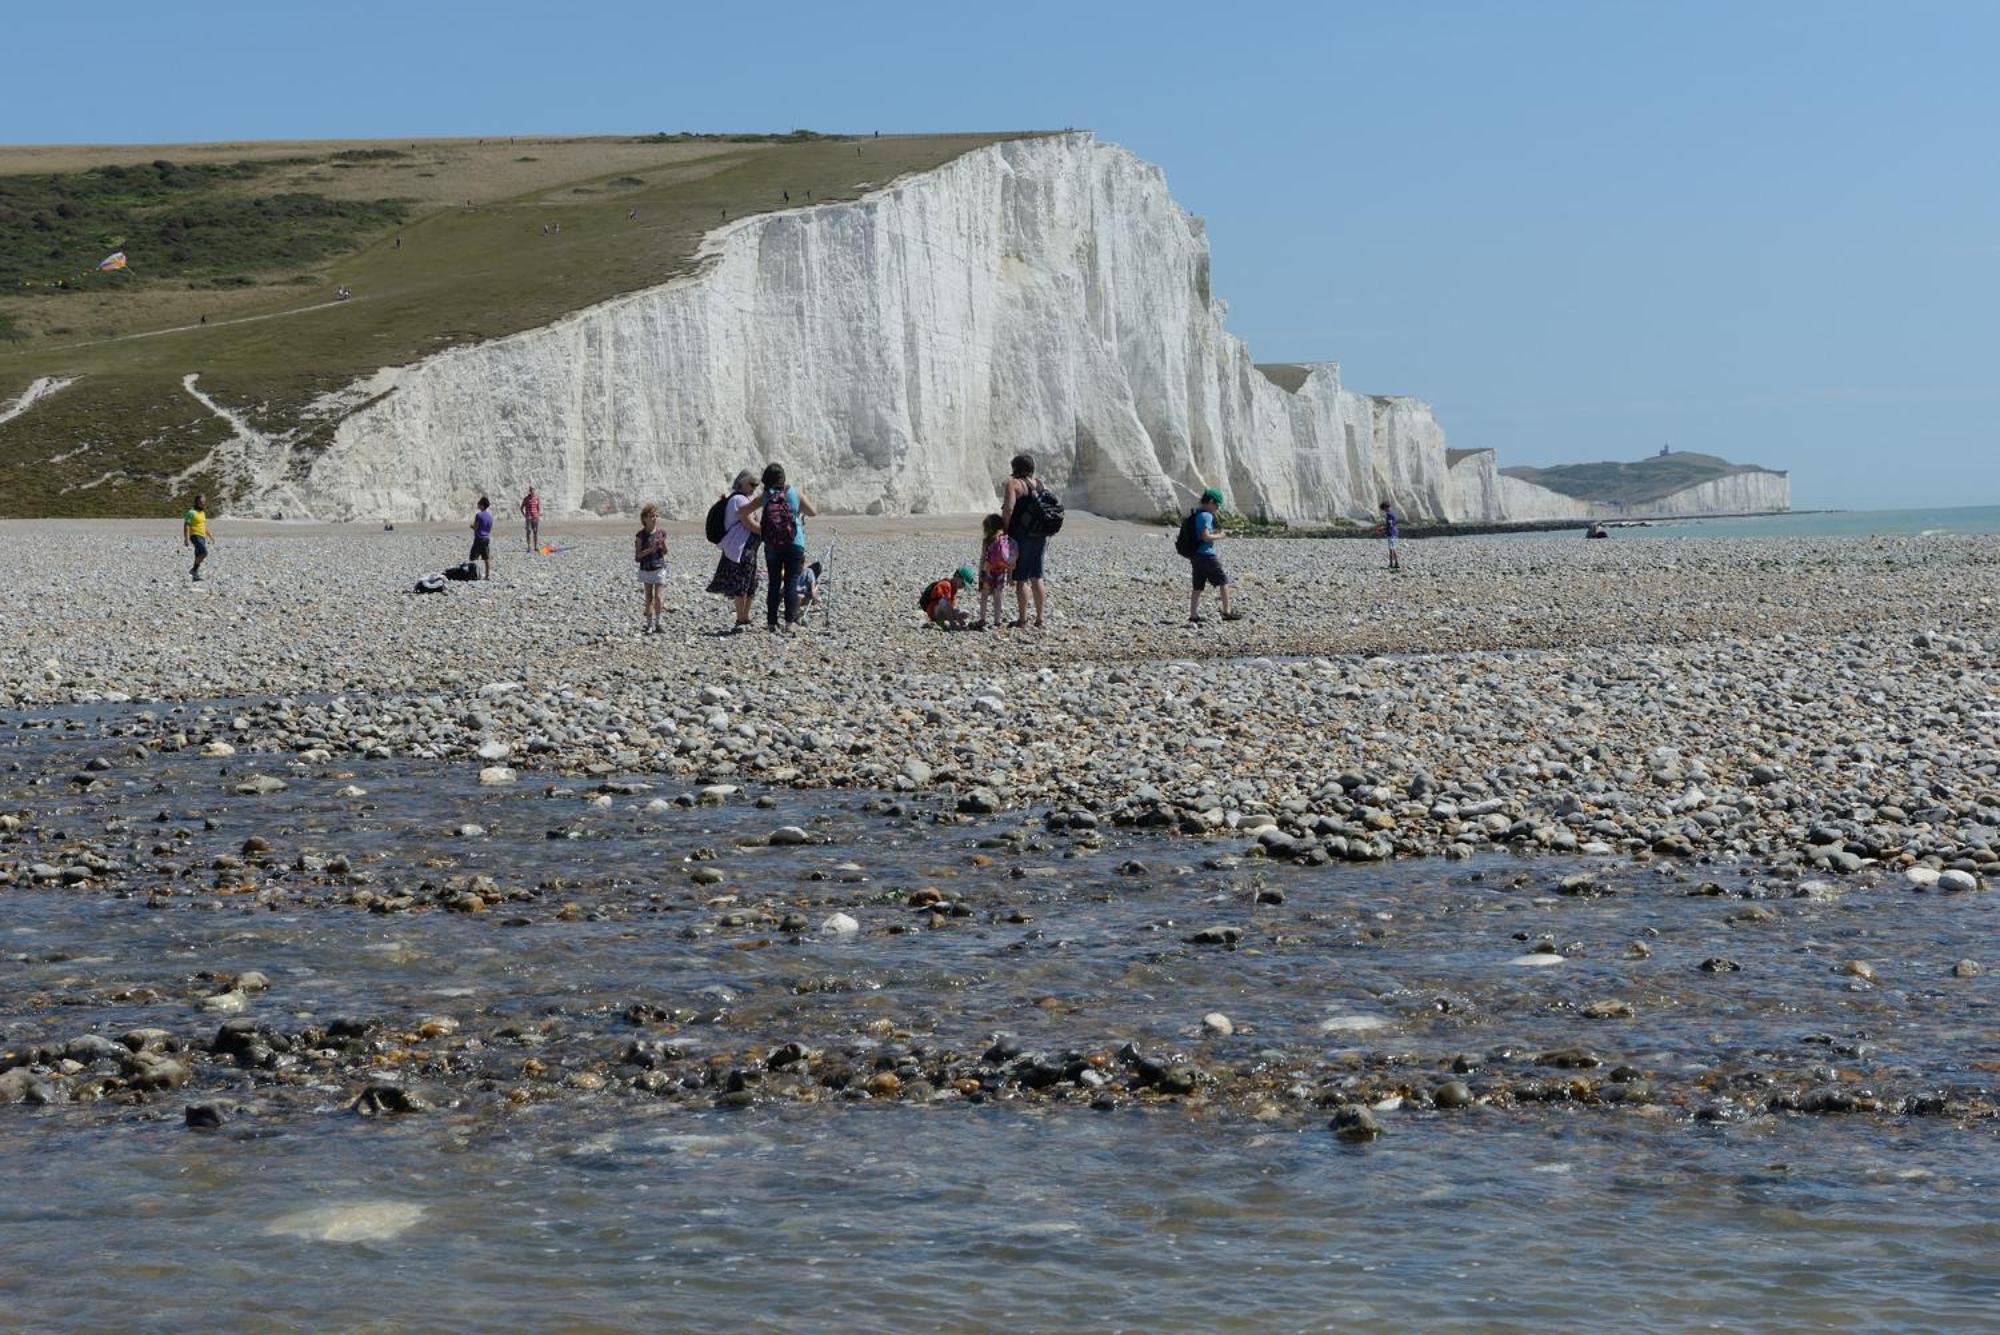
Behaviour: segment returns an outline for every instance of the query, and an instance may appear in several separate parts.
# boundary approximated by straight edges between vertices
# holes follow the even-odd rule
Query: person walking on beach
[[[532,551],[539,546],[539,527],[541,515],[541,501],[535,488],[531,485],[518,507],[524,521],[527,548]]]
[[[659,634],[663,628],[661,624],[664,575],[667,553],[667,537],[659,525],[659,509],[649,502],[640,513],[641,528],[635,536],[634,557],[644,596],[644,634]]]
[[[483,566],[483,579],[491,580],[491,539],[494,523],[494,517],[490,509],[491,502],[487,496],[482,495],[479,499],[477,512],[471,525],[473,539],[468,560],[481,562]]]
[[[748,469],[737,473],[730,489],[720,499],[724,505],[723,535],[719,543],[720,552],[716,569],[706,591],[732,599],[736,618],[728,634],[737,634],[751,625],[750,602],[756,588],[758,539],[751,527],[752,496],[758,480]]]
[[[1385,535],[1388,557],[1388,568],[1392,571],[1400,571],[1399,558],[1399,519],[1390,501],[1384,500],[1380,505],[1382,519],[1379,530]]]
[[[753,530],[761,538],[766,552],[767,586],[767,629],[775,634],[779,629],[778,610],[782,600],[787,631],[798,622],[798,579],[805,565],[806,541],[803,520],[818,513],[800,488],[788,484],[784,467],[774,462],[767,465],[762,474],[763,490],[751,513]]]
[[[190,572],[192,582],[202,582],[202,567],[208,557],[211,540],[205,508],[205,496],[197,495],[183,517],[183,547],[193,547],[194,559]]]
[[[1059,516],[1060,509],[1035,473],[1034,457],[1024,453],[1014,456],[1010,464],[1011,476],[1003,486],[1001,524],[1015,545],[1015,563],[1012,574],[1016,597],[1017,617],[1009,626],[1018,630],[1027,624],[1029,598],[1032,594],[1035,629],[1044,626],[1046,591],[1044,564],[1047,541],[1054,529],[1050,527],[1050,510]]]
[[[1223,535],[1217,521],[1224,496],[1219,489],[1211,487],[1204,490],[1199,505],[1190,515],[1181,541],[1192,549],[1186,554],[1191,563],[1192,585],[1188,625],[1202,625],[1199,609],[1204,588],[1212,584],[1219,592],[1222,620],[1227,621],[1241,620],[1241,614],[1234,611],[1231,605],[1230,581],[1215,552],[1214,541]]]

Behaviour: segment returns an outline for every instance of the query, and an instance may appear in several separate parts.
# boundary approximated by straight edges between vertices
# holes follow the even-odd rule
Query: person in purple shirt
[[[1389,569],[1393,571],[1399,571],[1399,520],[1390,501],[1384,500],[1380,505],[1382,519],[1380,530],[1386,538]]]
[[[482,494],[479,500],[477,512],[471,526],[473,539],[468,560],[479,561],[483,564],[483,578],[491,580],[491,540],[494,523],[494,517],[490,509],[490,499]]]

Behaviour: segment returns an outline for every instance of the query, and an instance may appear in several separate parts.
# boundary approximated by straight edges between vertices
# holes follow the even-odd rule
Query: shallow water
[[[209,974],[268,973],[252,1012],[286,1025],[362,1013],[399,1025],[442,1014],[491,1039],[438,1113],[368,1120],[344,1110],[353,1082],[332,1076],[275,1088],[234,1070],[150,1102],[0,1107],[0,1308],[49,1324],[215,1325],[270,1329],[492,1328],[1339,1329],[1362,1323],[1979,1327],[2000,1302],[1995,1122],[1932,1117],[1759,1115],[1707,1124],[1689,1115],[1735,1074],[1899,1092],[1989,1087],[2000,1064],[2000,1015],[1991,978],[1951,979],[1951,961],[1991,950],[1995,900],[1857,882],[1801,897],[1738,869],[1514,859],[1302,867],[1230,862],[1250,841],[1051,838],[1017,818],[966,826],[883,812],[866,794],[821,794],[649,813],[644,792],[590,806],[590,783],[480,790],[465,766],[288,767],[282,757],[123,759],[85,792],[67,779],[114,745],[57,730],[6,736],[0,809],[31,813],[36,831],[0,848],[0,863],[54,861],[84,840],[134,845],[127,870],[76,888],[0,888],[0,1048],[154,1024],[199,1037],[218,1023],[195,1009]],[[1003,1032],[1032,1052],[1136,1047],[1186,1055],[1251,1092],[1091,1108],[1060,1090],[926,1104],[850,1098],[729,1110],[608,1089],[512,1106],[499,1096],[530,1054],[560,1070],[615,1065],[633,1002],[703,1012],[674,1041],[718,1057],[786,1042],[868,1053],[884,1020],[930,1044],[975,1051]],[[1473,1083],[1543,1079],[1538,1053],[1577,1046],[1639,1070],[1667,1095],[1651,1109],[1547,1103],[1385,1111],[1382,1140],[1346,1146],[1286,1086],[1347,1071],[1428,1086],[1470,1053]],[[300,852],[347,855],[380,892],[477,874],[524,893],[477,914],[364,912],[290,865]],[[258,875],[272,906],[214,890],[212,862],[255,833],[274,845]],[[769,898],[809,917],[849,912],[863,930],[838,940],[725,917]],[[216,1132],[184,1129],[182,1106],[222,1098],[240,1111]],[[929,886],[962,895],[963,917],[912,912],[907,892]],[[737,847],[788,823],[826,841],[803,847]],[[252,799],[229,791],[248,772],[283,775],[286,791]],[[1585,1021],[1577,1008],[1608,996],[1631,1002],[1630,1020]],[[1245,931],[1235,950],[1183,941],[1211,923]],[[1555,893],[1580,868],[1598,874],[1601,898]],[[539,1026],[531,1050],[492,1037],[507,1024]],[[1549,968],[1513,964],[1546,939],[1563,953]],[[1203,1036],[1208,1011],[1230,1015],[1235,1036]],[[694,867],[721,868],[721,884],[691,887]],[[1842,970],[1867,959],[1875,984]]]

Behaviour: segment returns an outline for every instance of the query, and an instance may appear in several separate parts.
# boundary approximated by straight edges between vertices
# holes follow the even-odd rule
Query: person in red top
[[[920,599],[920,605],[929,621],[947,631],[967,629],[967,614],[956,608],[956,598],[959,592],[975,583],[977,576],[969,566],[961,566],[951,577],[937,581],[925,588]]]
[[[524,519],[527,548],[532,551],[539,545],[539,526],[541,514],[541,501],[535,489],[532,485],[519,505],[519,510]]]

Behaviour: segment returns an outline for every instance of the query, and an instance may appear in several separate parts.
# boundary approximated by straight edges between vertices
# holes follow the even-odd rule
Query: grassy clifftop
[[[73,381],[0,425],[0,515],[109,515],[171,512],[198,488],[226,495],[228,484],[206,461],[235,429],[182,387],[192,373],[202,393],[258,430],[311,443],[328,438],[337,420],[310,415],[314,398],[371,372],[453,346],[507,335],[689,271],[702,236],[721,222],[768,210],[852,199],[908,173],[930,170],[1006,135],[837,137],[799,136],[651,136],[615,139],[513,139],[0,149],[0,411],[42,377]],[[130,257],[125,272],[96,273],[95,263],[117,249]]]
[[[1692,452],[1676,452],[1635,461],[1561,465],[1544,468],[1520,466],[1500,469],[1501,473],[1585,501],[1632,506],[1651,502],[1690,487],[1732,475],[1770,471],[1755,465],[1737,465],[1714,455]]]

